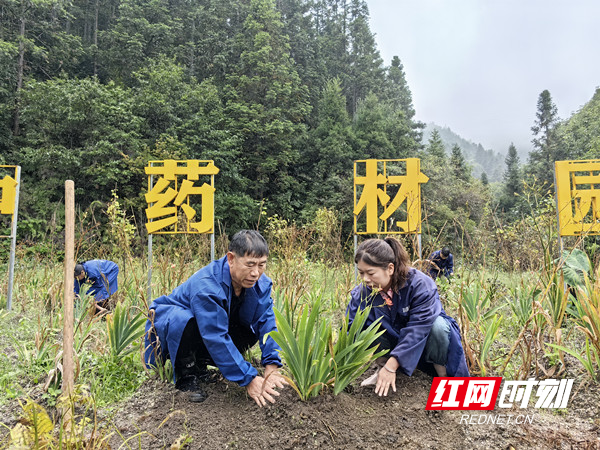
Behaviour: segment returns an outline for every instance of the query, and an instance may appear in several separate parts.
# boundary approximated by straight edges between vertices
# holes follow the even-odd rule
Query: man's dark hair
[[[233,237],[229,245],[229,250],[239,256],[248,256],[257,257],[268,256],[269,252],[267,243],[263,236],[258,231],[252,230],[239,230]]]
[[[77,263],[75,266],[74,271],[74,276],[76,277],[80,275],[85,271],[84,267],[81,263]]]
[[[442,251],[441,249],[441,254],[445,257],[447,258],[449,256],[450,252],[450,251],[449,247],[443,247]]]

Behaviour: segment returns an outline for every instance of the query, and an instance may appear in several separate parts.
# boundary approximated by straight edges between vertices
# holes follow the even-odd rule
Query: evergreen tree
[[[114,25],[107,30],[99,33],[99,58],[101,70],[99,74],[102,79],[107,78],[119,81],[126,84],[130,84],[133,72],[143,67],[146,58],[155,58],[162,54],[172,54],[174,50],[174,42],[181,24],[179,20],[174,20],[170,13],[168,5],[160,0],[122,0],[118,8],[118,16]]]
[[[346,100],[343,94],[340,81],[336,79],[329,81],[324,88],[317,110],[317,118],[318,126],[310,132],[310,144],[302,156],[302,162],[296,176],[306,181],[307,185],[303,192],[307,199],[305,214],[306,219],[312,218],[316,208],[325,207],[348,213],[346,219],[351,220],[350,210],[347,206],[352,204],[353,187],[352,180],[353,162],[355,157],[352,145],[354,139],[350,119],[346,109]]]
[[[29,83],[23,94],[22,134],[18,139],[17,160],[21,162],[24,178],[32,180],[27,186],[23,194],[23,211],[25,216],[48,218],[57,208],[56,204],[63,199],[64,179],[76,179],[78,204],[86,207],[99,198],[110,199],[112,189],[118,189],[120,195],[134,199],[139,191],[139,173],[131,170],[131,162],[143,147],[143,142],[139,139],[141,119],[133,112],[133,95],[129,89],[117,86],[113,83],[106,85],[99,83],[97,79],[70,80],[58,78],[44,82]]]
[[[350,11],[350,18],[348,26],[349,33],[348,38],[350,47],[348,65],[348,73],[346,87],[349,100],[350,113],[353,117],[356,112],[359,101],[365,98],[367,94],[371,92],[379,94],[383,86],[384,78],[383,62],[376,47],[375,38],[369,27],[368,20],[368,6],[364,0],[351,0]]]
[[[471,170],[466,161],[463,155],[461,148],[457,144],[453,144],[451,151],[450,163],[454,176],[458,179],[464,181],[470,180],[471,176]]]
[[[398,57],[394,56],[391,66],[388,69],[383,97],[390,110],[389,116],[390,124],[389,131],[390,139],[393,143],[400,151],[401,157],[408,157],[415,156],[420,146],[424,124],[420,122],[414,121],[415,111],[412,102],[412,95],[406,81],[402,65]]]
[[[394,159],[400,157],[400,150],[394,146],[390,139],[388,128],[389,124],[388,117],[389,110],[378,99],[372,92],[364,99],[359,102],[358,107],[353,123],[353,128],[355,135],[355,153],[358,159],[366,159],[370,158],[381,159]]]
[[[399,109],[404,111],[407,118],[411,120],[415,117],[415,112],[412,101],[412,95],[407,83],[406,80],[403,66],[398,56],[394,56],[392,59],[391,66],[388,68],[383,98],[392,105],[395,109]]]
[[[277,6],[281,13],[284,26],[283,32],[289,37],[290,49],[290,54],[295,64],[296,69],[303,84],[310,87],[311,104],[315,107],[320,100],[321,92],[328,80],[326,62],[323,57],[315,19],[310,6],[316,2],[304,0],[277,0]],[[316,106],[312,112],[316,112]]]
[[[433,131],[428,141],[428,144],[426,148],[426,154],[433,158],[438,164],[443,164],[446,159],[446,154],[444,145],[439,133],[437,130],[433,130]]]
[[[529,155],[529,161],[528,174],[534,177],[540,182],[547,187],[553,186],[554,162],[560,158],[560,151],[555,130],[558,120],[557,109],[548,90],[544,90],[539,96],[537,106],[536,119],[534,125],[531,129],[534,136],[532,140],[533,148]]]
[[[274,0],[251,0],[248,14],[242,32],[236,37],[236,47],[240,54],[240,60],[231,74],[227,76],[226,97],[226,112],[230,121],[230,127],[240,138],[245,151],[239,165],[246,180],[246,192],[257,201],[268,200],[267,205],[285,216],[303,205],[293,204],[290,200],[299,188],[297,182],[290,174],[291,167],[298,162],[299,152],[295,144],[297,138],[305,132],[305,120],[310,111],[306,86],[302,85],[290,57],[290,50],[287,36],[283,34],[283,26],[279,12],[275,8]]]
[[[170,0],[173,17],[178,19],[177,22],[181,22],[181,26],[176,28],[176,33],[174,37],[175,53],[178,61],[188,68],[188,74],[201,80],[211,77],[221,84],[232,66],[238,63],[239,55],[233,48],[235,37],[240,31],[247,14],[247,3],[234,0],[204,0],[200,2],[191,2],[187,0]]]
[[[313,13],[317,35],[317,46],[324,70],[322,74],[324,80],[339,78],[346,95],[348,79],[349,46],[348,41],[348,33],[347,0],[315,0],[313,8]]]
[[[503,175],[505,186],[505,191],[508,195],[513,196],[521,191],[521,178],[519,166],[519,159],[516,148],[512,142],[509,147],[507,156],[505,160],[506,170]]]
[[[521,183],[522,183],[519,165],[519,159],[516,148],[511,142],[505,161],[506,169],[503,175],[504,182],[503,191],[500,200],[500,207],[507,213],[516,205],[517,201],[516,195],[521,192]]]
[[[489,184],[489,182],[488,177],[486,172],[482,172],[481,175],[481,181],[483,186],[488,186]]]
[[[597,88],[591,100],[586,104],[563,124],[559,125],[557,132],[560,138],[560,142],[564,145],[566,158],[581,159],[600,159],[600,88]]]

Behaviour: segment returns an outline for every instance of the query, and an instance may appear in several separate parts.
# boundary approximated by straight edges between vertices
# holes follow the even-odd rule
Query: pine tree
[[[484,170],[481,174],[481,178],[480,179],[482,183],[483,186],[488,186],[489,184],[489,182],[487,174]]]
[[[377,49],[374,35],[370,30],[368,22],[369,18],[368,7],[364,0],[352,0],[350,6],[350,18],[348,26],[349,49],[348,74],[346,86],[348,97],[350,101],[350,112],[352,116],[356,113],[358,102],[372,92],[378,95],[383,85],[384,77],[383,62]]]
[[[532,140],[533,148],[529,155],[529,161],[528,174],[535,177],[542,184],[547,187],[553,186],[554,162],[559,159],[561,153],[555,131],[558,120],[557,107],[553,102],[549,90],[544,90],[539,96],[537,106],[536,119],[534,125],[531,129],[534,136]]]
[[[471,170],[466,161],[464,157],[461,149],[458,144],[454,144],[451,150],[450,165],[452,169],[454,176],[460,180],[466,181],[470,180],[471,176]]]
[[[398,56],[393,56],[391,64],[387,71],[386,84],[384,98],[396,109],[400,109],[404,111],[407,118],[412,120],[415,116],[415,112],[412,101],[412,95],[407,83],[406,80],[403,66]]]
[[[233,72],[227,76],[226,97],[226,109],[230,122],[230,127],[242,140],[244,154],[238,164],[247,183],[247,193],[258,202],[266,198],[272,201],[266,205],[287,216],[297,205],[290,204],[290,199],[294,192],[299,189],[297,182],[290,174],[291,166],[298,162],[299,152],[295,142],[305,131],[305,120],[310,111],[307,90],[301,83],[290,56],[290,49],[287,36],[283,32],[281,17],[275,6],[274,0],[251,0],[248,14],[242,32],[236,37],[236,48],[240,55],[240,59]]]
[[[338,79],[328,81],[324,89],[316,113],[318,126],[311,130],[309,143],[302,157],[302,164],[296,176],[306,181],[306,187],[303,191],[303,195],[308,199],[305,210],[306,217],[312,217],[315,209],[325,207],[341,211],[349,211],[347,205],[352,203],[352,187],[351,176],[355,157],[353,147],[353,133],[349,116],[346,109],[346,100]],[[351,219],[350,214],[346,220]]]
[[[516,195],[521,192],[521,175],[519,165],[519,159],[516,148],[512,142],[509,147],[507,156],[505,160],[506,169],[503,175],[504,183],[503,192],[500,201],[500,205],[503,210],[507,212],[514,207],[517,201]]]
[[[446,159],[446,154],[444,144],[437,129],[433,131],[428,141],[428,144],[426,148],[426,152],[429,156],[433,157],[436,162],[440,164],[444,163]]]
[[[521,176],[519,166],[519,159],[516,148],[512,142],[509,147],[507,156],[505,160],[506,168],[503,177],[505,185],[505,191],[508,195],[513,196],[521,191]]]
[[[391,66],[388,69],[383,97],[385,102],[390,108],[389,118],[390,122],[390,139],[399,150],[402,157],[414,157],[420,146],[424,124],[414,120],[415,112],[412,102],[412,95],[405,78],[403,67],[398,57],[394,55]]]
[[[315,17],[311,10],[314,1],[298,0],[277,0],[277,6],[282,15],[282,20],[284,27],[283,32],[289,36],[290,50],[297,71],[303,84],[310,87],[311,104],[316,106],[320,100],[321,91],[329,80],[326,76],[327,71],[326,62],[322,54]]]
[[[364,99],[359,102],[355,117],[353,121],[353,129],[356,137],[355,146],[355,152],[358,159],[365,159],[369,158],[382,159],[394,159],[400,157],[399,149],[395,147],[391,141],[388,128],[389,124],[388,116],[389,112],[385,105],[380,102],[375,94],[371,93]]]

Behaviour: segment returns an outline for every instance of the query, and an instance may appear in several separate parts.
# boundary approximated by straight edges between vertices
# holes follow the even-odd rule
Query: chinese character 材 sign
[[[214,177],[219,171],[212,161],[188,160],[184,161],[166,160],[164,161],[151,161],[145,169],[145,173],[150,176],[148,192],[145,196],[148,206],[146,213],[148,220],[146,225],[149,234],[202,233],[212,233],[214,228]]]
[[[371,234],[382,233],[389,234],[420,233],[421,221],[421,204],[420,185],[428,181],[428,177],[420,171],[420,161],[417,157],[398,160],[378,160],[374,159],[355,161],[354,168],[354,234]]]
[[[590,160],[586,161],[555,161],[557,205],[560,232],[561,236],[590,234],[595,235],[600,234],[600,160]]]

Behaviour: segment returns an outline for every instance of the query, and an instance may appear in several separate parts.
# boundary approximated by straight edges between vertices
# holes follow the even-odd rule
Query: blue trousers
[[[431,364],[435,363],[443,366],[447,365],[449,342],[450,344],[450,324],[442,316],[438,316],[434,322],[428,337],[427,342],[419,363],[418,368],[423,371],[431,374],[437,376]],[[397,339],[389,333],[387,331],[377,339],[372,346],[379,344],[379,350],[391,350],[397,346]]]

